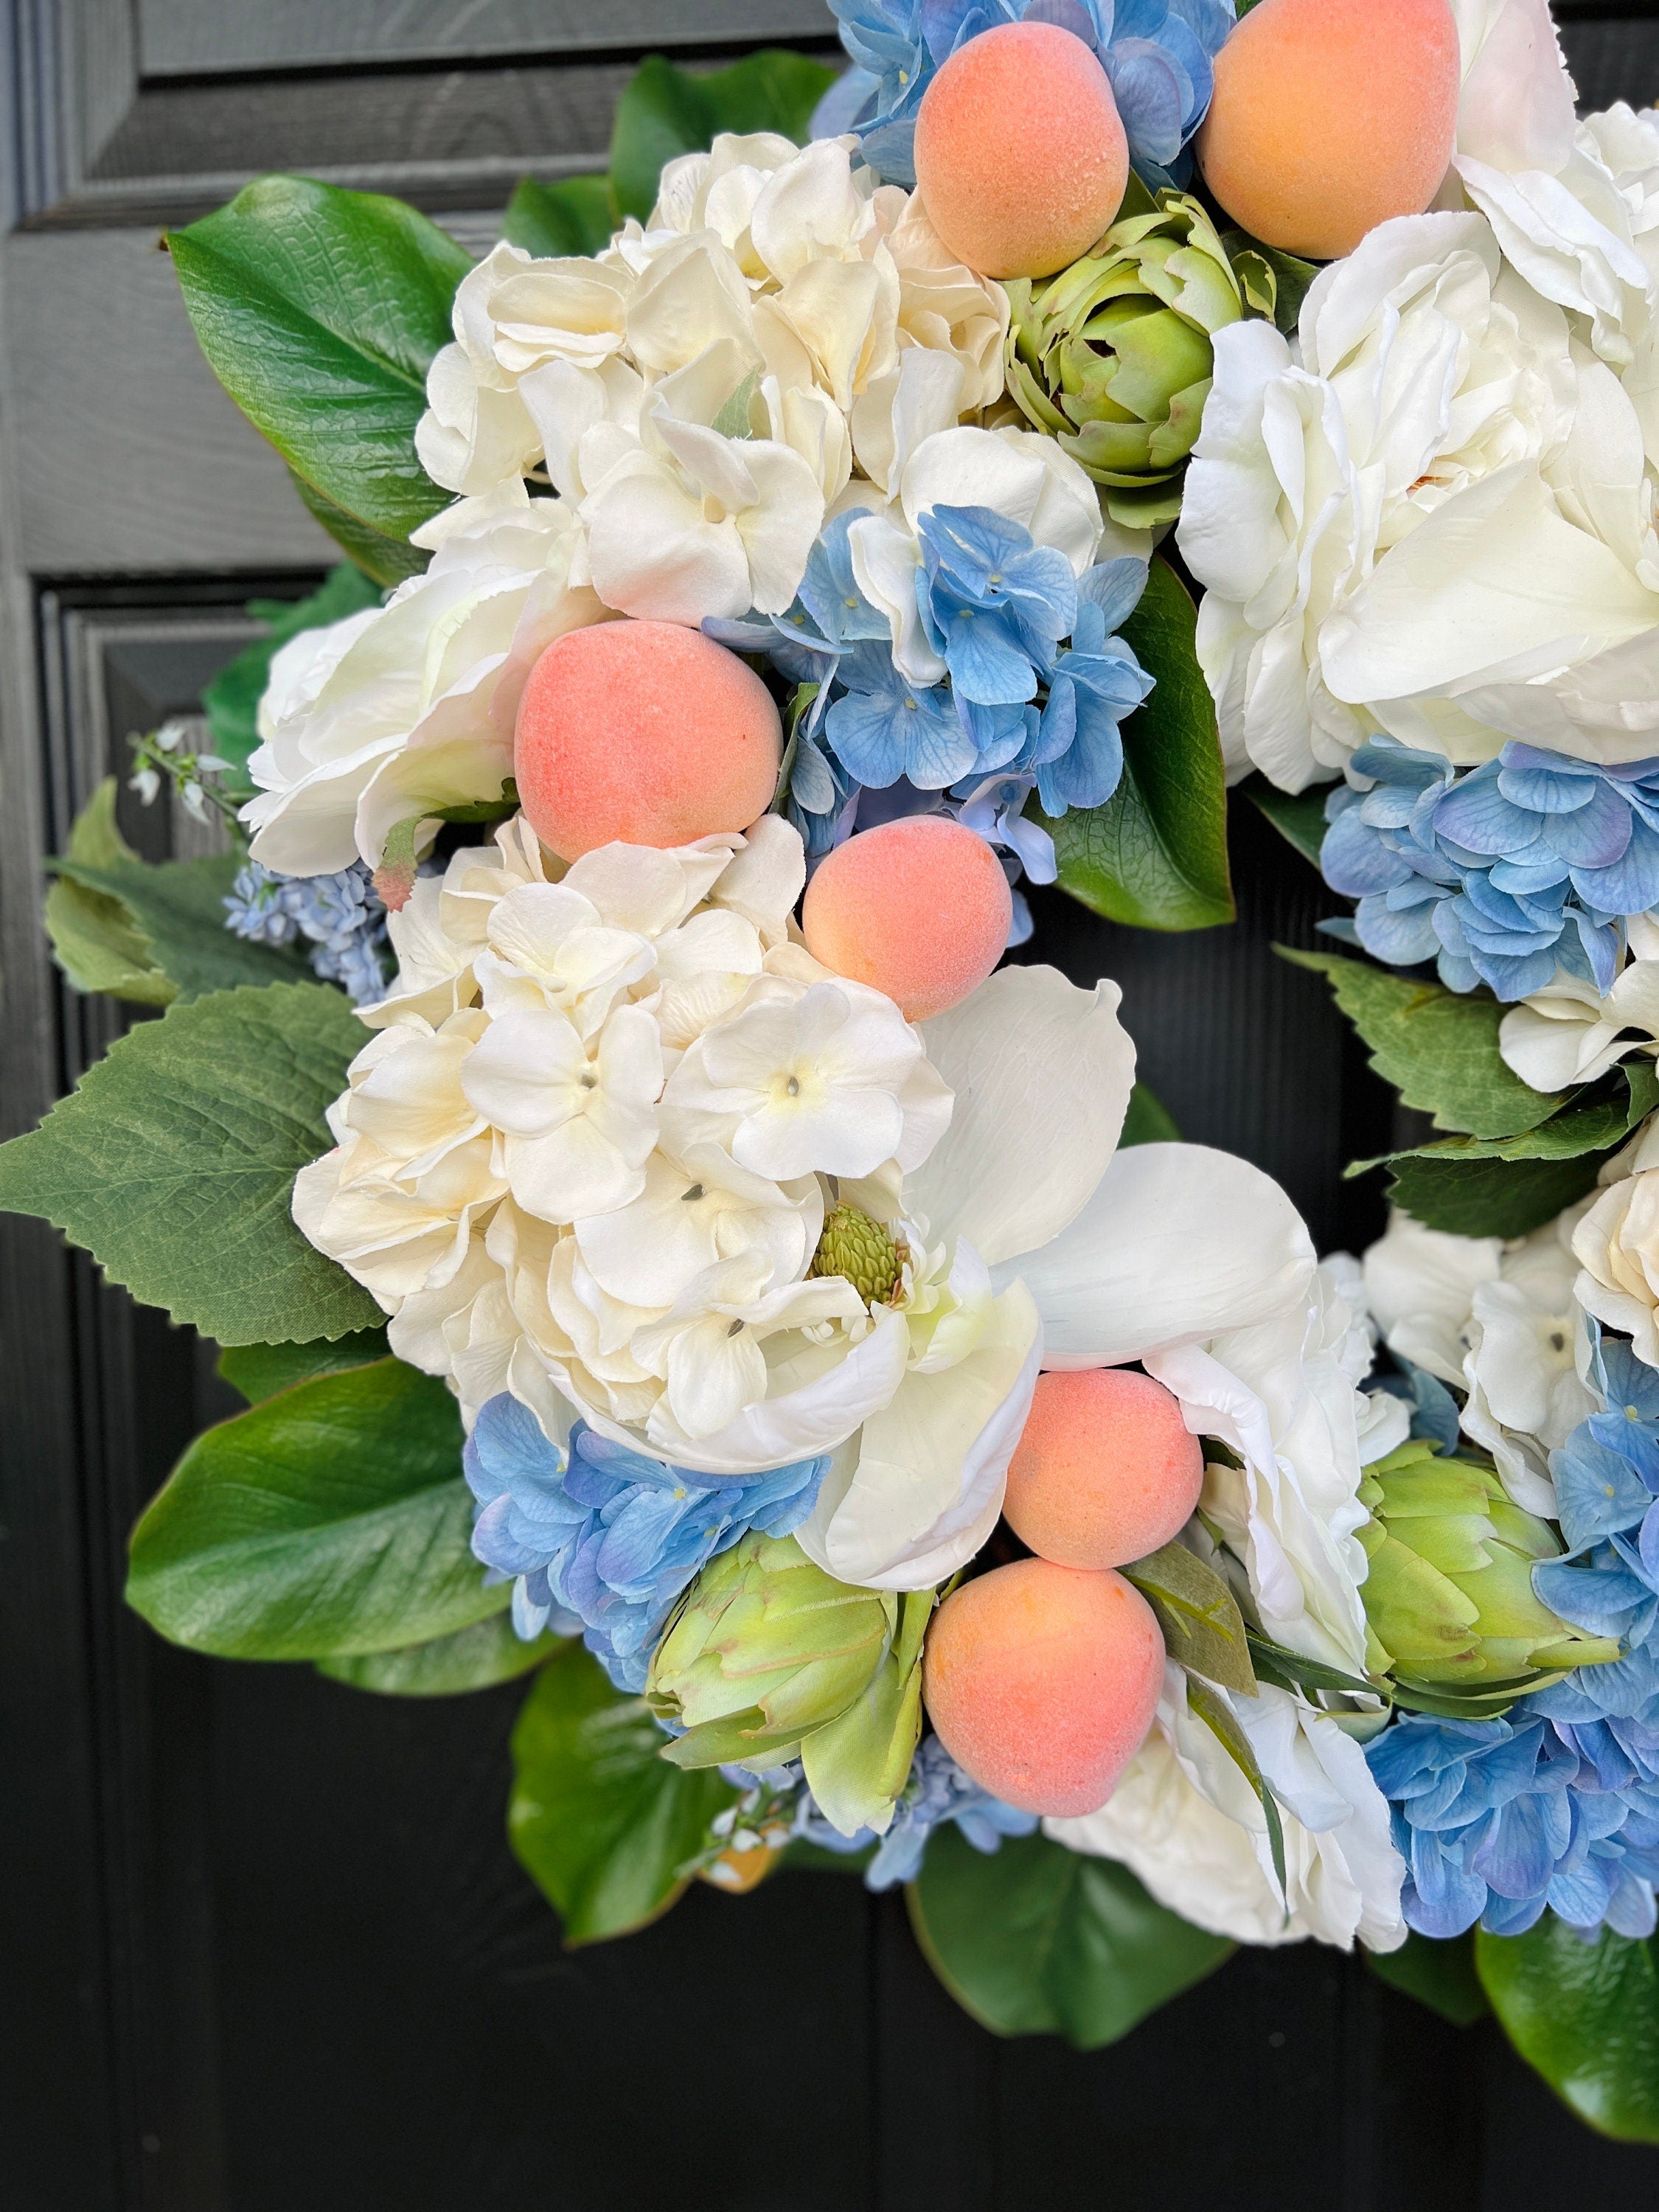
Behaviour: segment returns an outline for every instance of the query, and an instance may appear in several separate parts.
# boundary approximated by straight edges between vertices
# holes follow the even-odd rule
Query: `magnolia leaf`
[[[1140,602],[1123,623],[1121,633],[1156,684],[1147,700],[1122,726],[1124,767],[1117,793],[1101,808],[1070,811],[1059,819],[1032,814],[1054,837],[1060,885],[1109,920],[1148,928],[1184,930],[1216,926],[1235,917],[1226,846],[1226,794],[1213,704],[1194,650],[1195,611],[1188,592],[1168,563],[1155,556]]]
[[[501,1608],[485,1619],[440,1638],[386,1651],[318,1662],[318,1672],[348,1686],[383,1695],[423,1698],[452,1696],[489,1687],[529,1673],[559,1648],[561,1640],[544,1632],[528,1642],[517,1636],[507,1608],[510,1586],[502,1583],[495,1589]]]
[[[1548,1911],[1532,1930],[1505,1939],[1478,1931],[1474,1948],[1476,1969],[1492,2008],[1516,2048],[1580,2118],[1604,2134],[1628,2141],[1659,2144],[1659,1938],[1631,1939],[1604,1928],[1589,1942]]]
[[[592,257],[604,252],[619,222],[610,180],[605,175],[586,175],[549,183],[529,178],[521,180],[511,197],[502,222],[501,236],[506,241],[537,258]]]
[[[953,1824],[942,1824],[931,1835],[921,1871],[907,1892],[912,1924],[923,1953],[946,1990],[970,2015],[999,2036],[1060,2033],[1079,2049],[1091,2050],[1120,2039],[1155,2009],[1214,1971],[1233,1951],[1230,1942],[1195,1929],[1152,1899],[1133,1875],[1115,1862],[1072,1852],[1040,1834],[1004,1840],[993,1855],[975,1851]]]
[[[332,1144],[324,1112],[344,1088],[347,1066],[364,1034],[343,994],[319,984],[283,984],[226,992],[175,1006],[121,1038],[35,1130],[0,1146],[0,1209],[41,1215],[94,1255],[110,1279],[227,1346],[333,1338],[380,1322],[369,1294],[303,1238],[289,1212],[295,1173]]]
[[[1177,1540],[1170,1542],[1153,1553],[1119,1571],[1150,1601],[1164,1634],[1169,1657],[1227,1688],[1254,1697],[1259,1686],[1248,1654],[1246,1625],[1231,1590],[1214,1570]]]
[[[503,1599],[470,1550],[474,1502],[459,1470],[463,1438],[459,1407],[442,1382],[391,1358],[300,1384],[206,1431],[194,1442],[133,1532],[127,1599],[169,1640],[225,1656],[274,1660],[313,1659],[394,1650],[448,1633],[499,1612]]]
[[[257,723],[257,708],[268,684],[271,660],[280,647],[307,629],[329,625],[380,604],[382,591],[354,563],[347,561],[335,567],[318,590],[297,600],[257,599],[247,604],[247,616],[265,626],[266,634],[246,647],[211,679],[201,695],[215,754],[238,773],[221,779],[222,788],[251,796],[254,787],[246,774],[247,761],[260,741]]]
[[[1173,1116],[1146,1084],[1138,1081],[1133,1085],[1119,1142],[1119,1149],[1147,1143],[1179,1142],[1180,1130]]]
[[[428,552],[409,543],[405,538],[380,530],[328,497],[290,465],[289,474],[296,491],[315,520],[335,541],[349,562],[379,586],[390,589],[426,569],[430,557]]]
[[[306,483],[360,522],[400,541],[447,503],[450,496],[425,477],[414,452],[414,429],[425,407],[425,373],[434,356],[450,338],[452,299],[471,260],[460,246],[424,216],[395,199],[339,189],[297,176],[259,177],[223,208],[167,238],[202,351],[232,398]]]
[[[508,1807],[508,1834],[514,1854],[562,1917],[566,1945],[571,1947],[631,1932],[659,1917],[678,1899],[690,1877],[690,1866],[708,1843],[710,1821],[738,1796],[715,1769],[684,1771],[659,1756],[665,1738],[642,1698],[616,1692],[595,1659],[575,1640],[559,1649],[543,1668],[514,1726],[512,1741],[514,1778]]]
[[[139,1004],[165,1006],[177,995],[177,986],[155,963],[149,940],[123,900],[60,876],[47,892],[43,916],[55,960],[74,988],[87,994],[102,993]],[[141,864],[116,825],[117,779],[105,777],[71,826],[67,859],[94,869]]]
[[[1603,1155],[1592,1155],[1562,1160],[1471,1160],[1455,1162],[1407,1156],[1392,1165],[1389,1201],[1429,1228],[1470,1237],[1518,1237],[1530,1233],[1594,1189]]]
[[[660,171],[667,161],[683,154],[707,149],[719,132],[775,132],[804,145],[816,105],[841,72],[835,67],[789,51],[766,48],[722,70],[690,75],[659,56],[647,57],[618,99],[611,145],[610,180],[618,215],[648,219],[656,201]]]
[[[1206,1683],[1189,1674],[1186,1679],[1188,1707],[1204,1722],[1250,1783],[1262,1807],[1273,1865],[1282,1896],[1288,1899],[1286,1868],[1281,1818],[1275,1795],[1261,1773],[1249,1740],[1226,1699],[1209,1688]]]
[[[358,1331],[333,1340],[319,1340],[304,1343],[251,1344],[224,1350],[218,1363],[219,1374],[252,1403],[258,1403],[292,1386],[324,1374],[342,1372],[387,1357],[386,1333],[383,1328]]]
[[[1503,1062],[1498,1045],[1504,1008],[1486,993],[1458,994],[1433,983],[1334,954],[1279,948],[1280,957],[1291,963],[1322,974],[1329,980],[1339,1006],[1371,1050],[1370,1066],[1399,1091],[1403,1103],[1431,1113],[1437,1127],[1485,1138],[1509,1137],[1533,1129],[1561,1108],[1565,1096],[1534,1091]]]
[[[1326,786],[1293,794],[1282,791],[1258,771],[1237,787],[1294,848],[1317,870],[1327,824],[1325,814]]]
[[[173,995],[185,1001],[237,987],[303,980],[310,975],[309,964],[297,951],[240,938],[226,928],[226,902],[243,860],[234,853],[155,864],[133,858],[98,868],[66,856],[46,864],[61,878],[100,897],[119,902],[147,947],[153,963],[173,987]]]
[[[1363,1951],[1366,1964],[1379,1979],[1406,1994],[1457,2027],[1467,2027],[1489,2014],[1491,2009],[1476,1972],[1472,1937],[1468,1935],[1449,1940],[1431,1940],[1413,1930],[1403,1946],[1390,1952]]]

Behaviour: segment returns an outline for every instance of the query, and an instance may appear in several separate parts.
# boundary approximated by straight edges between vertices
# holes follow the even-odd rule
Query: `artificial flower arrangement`
[[[837,0],[851,70],[775,53],[699,78],[649,62],[621,103],[608,177],[522,185],[483,261],[398,203],[273,177],[168,241],[202,347],[348,561],[210,690],[210,752],[167,730],[142,744],[134,782],[227,817],[233,851],[154,867],[124,844],[106,785],[55,866],[46,922],[70,981],[155,1008],[0,1164],[0,1203],[52,1218],[133,1292],[214,1338],[249,1410],[198,1437],[134,1532],[130,1599],[165,1636],[211,1654],[301,1661],[380,1694],[450,1694],[534,1673],[514,1741],[513,1844],[578,1942],[641,1926],[698,1878],[737,1892],[803,1858],[898,1885],[946,1985],[988,2026],[1109,2042],[1243,1943],[1360,1945],[1383,1976],[1461,2021],[1492,2008],[1522,2052],[1595,2126],[1659,2141],[1659,118],[1620,106],[1583,121],[1540,0],[1152,0],[1115,15],[1109,0]],[[1439,1133],[1390,1157],[1395,1213],[1364,1260],[1319,1258],[1284,1193],[1243,1160],[1186,1144],[1135,1078],[1115,989],[1001,957],[1030,933],[1020,881],[1057,883],[1115,921],[1171,929],[1226,922],[1225,785],[1240,785],[1345,900],[1322,970],[1384,1074]]]

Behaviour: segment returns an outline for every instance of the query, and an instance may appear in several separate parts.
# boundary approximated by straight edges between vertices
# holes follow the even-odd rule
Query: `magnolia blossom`
[[[400,585],[385,605],[299,635],[276,653],[258,714],[261,742],[248,764],[259,793],[244,810],[254,859],[279,874],[311,875],[338,871],[359,858],[377,867],[393,826],[453,806],[497,799],[512,769],[514,725],[522,687],[538,654],[558,636],[608,615],[593,591],[572,576],[581,539],[573,513],[558,501],[530,499],[516,481],[449,509],[417,535],[434,552],[428,571]]]
[[[1606,1186],[1576,1224],[1571,1249],[1581,1267],[1573,1291],[1579,1305],[1608,1327],[1629,1334],[1638,1358],[1659,1368],[1659,1120],[1650,1118],[1633,1140],[1604,1166],[1600,1180]]]
[[[1216,333],[1214,380],[1187,480],[1178,542],[1206,592],[1199,615],[1198,650],[1217,703],[1230,773],[1259,766],[1280,787],[1295,791],[1338,769],[1377,724],[1445,750],[1454,742],[1430,708],[1389,704],[1386,696],[1425,689],[1410,653],[1480,653],[1494,634],[1489,613],[1459,610],[1472,630],[1452,638],[1431,621],[1429,546],[1444,543],[1454,584],[1473,571],[1466,545],[1471,501],[1483,515],[1520,481],[1540,486],[1539,465],[1559,453],[1571,423],[1575,382],[1565,317],[1504,268],[1490,224],[1478,215],[1440,213],[1381,223],[1348,258],[1322,270],[1305,298],[1294,346],[1263,320],[1246,320]],[[1503,635],[1522,622],[1536,645],[1540,578],[1553,585],[1564,556],[1553,547],[1506,577]],[[1601,542],[1563,519],[1559,532],[1614,561]],[[1401,666],[1376,673],[1383,631]]]
[[[1552,982],[1508,1010],[1499,1027],[1499,1049],[1504,1062],[1533,1088],[1548,1094],[1593,1081],[1632,1054],[1650,1054],[1659,1048],[1659,922],[1647,915],[1629,917],[1626,927],[1632,956],[1604,999],[1589,981],[1559,970]]]
[[[1517,1504],[1530,1512],[1553,1516],[1556,1501],[1548,1457],[1598,1406],[1585,1381],[1586,1348],[1573,1255],[1582,1207],[1575,1207],[1531,1235],[1510,1243],[1431,1231],[1401,1213],[1392,1215],[1387,1234],[1364,1255],[1364,1287],[1371,1311],[1391,1352],[1468,1395],[1460,1417],[1463,1433],[1491,1453],[1504,1488]]]

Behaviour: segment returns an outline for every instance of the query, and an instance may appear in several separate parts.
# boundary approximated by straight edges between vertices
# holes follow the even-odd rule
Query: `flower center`
[[[695,1182],[682,1193],[682,1202],[696,1201],[703,1198],[705,1194],[704,1186],[700,1182]]]

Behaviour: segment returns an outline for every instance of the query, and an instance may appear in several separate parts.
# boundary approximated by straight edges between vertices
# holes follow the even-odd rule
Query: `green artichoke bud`
[[[884,1830],[908,1771],[921,1724],[921,1647],[934,1593],[897,1594],[842,1584],[810,1561],[795,1541],[750,1533],[706,1566],[672,1619],[653,1660],[646,1694],[658,1717],[683,1723],[685,1732],[664,1746],[664,1756],[686,1768],[732,1762],[763,1768],[800,1757],[820,1809],[848,1834],[864,1825]]]
[[[1358,1496],[1372,1516],[1358,1534],[1370,1565],[1362,1589],[1371,1645],[1367,1662],[1374,1674],[1391,1673],[1408,1704],[1476,1717],[1498,1712],[1546,1677],[1620,1656],[1618,1640],[1589,1637],[1560,1619],[1534,1594],[1531,1577],[1534,1563],[1559,1556],[1562,1547],[1549,1524],[1512,1504],[1494,1473],[1469,1461],[1438,1457],[1431,1443],[1413,1440],[1364,1471]]]
[[[900,1276],[900,1260],[897,1247],[888,1230],[860,1208],[840,1202],[829,1213],[808,1273],[814,1277],[841,1276],[851,1282],[868,1305],[889,1300]]]
[[[1121,524],[1140,528],[1175,520],[1181,507],[1181,481],[1212,383],[1213,332],[1243,318],[1245,309],[1238,280],[1211,220],[1195,198],[1164,190],[1153,210],[1115,223],[1090,253],[1036,290],[1028,278],[1007,283],[1012,313],[1005,362],[1009,392],[1030,422],[1048,432],[1104,488],[1107,511]]]

